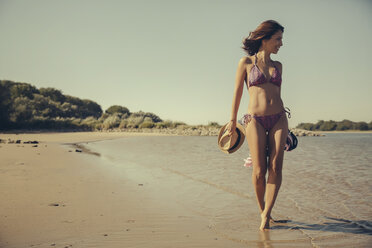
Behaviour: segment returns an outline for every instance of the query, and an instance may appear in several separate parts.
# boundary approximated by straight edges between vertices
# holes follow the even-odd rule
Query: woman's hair
[[[270,39],[272,35],[276,33],[277,31],[281,31],[284,32],[284,27],[282,26],[277,22],[273,20],[268,20],[263,22],[252,32],[250,32],[248,37],[243,40],[243,44],[242,48],[251,56],[257,53],[262,43],[263,38],[264,39]]]

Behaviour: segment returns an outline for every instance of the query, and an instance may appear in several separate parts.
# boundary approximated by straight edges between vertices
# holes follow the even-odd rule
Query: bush
[[[33,94],[35,93],[39,93],[39,91],[33,86],[29,84],[25,83],[13,83],[10,88],[11,98],[14,99],[18,97],[25,97],[31,99],[33,99]]]
[[[314,124],[310,123],[301,123],[297,125],[296,128],[308,130],[314,130]]]
[[[324,123],[320,125],[319,130],[324,131],[332,131],[336,129],[337,124],[333,121],[332,120],[328,122],[322,122]]]
[[[144,122],[138,126],[140,127],[138,128],[152,128],[156,125],[152,122]]]
[[[185,125],[178,125],[177,128],[179,130],[185,130],[189,128],[189,126]]]
[[[159,123],[155,123],[155,128],[160,129],[167,128],[167,126],[165,122],[157,122]]]
[[[162,122],[162,120],[156,115],[152,113],[148,112],[138,111],[140,112],[135,112],[131,113],[131,116],[134,117],[142,117],[144,118],[149,117],[147,118],[151,119],[151,121],[155,123]]]
[[[62,102],[64,102],[66,98],[62,93],[61,91],[54,88],[40,88],[39,91],[42,96],[47,97],[56,102],[64,103]]]
[[[216,122],[210,122],[209,121],[208,126],[213,127],[220,128],[223,127]]]
[[[171,125],[171,128],[175,128],[180,125],[186,125],[186,123],[177,121],[175,123],[174,121]]]
[[[144,121],[144,118],[145,117],[141,116],[134,115],[133,114],[131,115],[126,119],[128,122],[127,127],[130,128],[138,128],[140,124]]]
[[[0,80],[0,129],[5,129],[9,124],[9,109],[11,104],[10,91],[9,89],[12,82],[4,80]]]
[[[368,124],[365,122],[358,122],[356,123],[355,124],[355,129],[358,130],[368,130]]]
[[[122,129],[127,127],[128,123],[128,121],[126,120],[122,120],[120,123],[119,128]]]
[[[120,117],[117,115],[112,115],[105,119],[105,121],[103,123],[103,128],[105,129],[109,129],[118,127],[120,125],[121,121]]]
[[[82,125],[90,127],[94,129],[95,129],[97,124],[101,124],[95,117],[91,116],[89,117],[88,117],[82,120],[81,123]]]
[[[114,106],[110,106],[105,112],[105,113],[112,114],[116,113],[127,114],[129,115],[130,113],[129,109],[125,107],[117,105],[112,105]]]
[[[30,103],[32,103],[30,99],[26,97],[21,97],[23,96],[15,98],[13,105],[10,112],[9,118],[11,122],[24,122],[28,120],[32,117],[32,109],[28,106],[33,105]]]
[[[72,124],[75,126],[79,127],[81,123],[82,120],[79,118],[72,118],[70,119]]]

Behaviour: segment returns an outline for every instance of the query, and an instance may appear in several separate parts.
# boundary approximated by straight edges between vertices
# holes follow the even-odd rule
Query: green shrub
[[[119,116],[117,115],[112,115],[110,116],[104,120],[103,124],[103,128],[105,129],[109,129],[119,127],[119,126],[121,122],[121,120]]]
[[[95,128],[96,124],[100,123],[95,117],[91,116],[89,117],[88,117],[82,120],[81,123],[83,125],[93,128]]]
[[[189,126],[185,125],[178,125],[176,128],[179,130],[185,130],[189,128]]]
[[[166,123],[162,122],[157,122],[159,123],[155,123],[155,128],[160,129],[167,128],[167,127]]]
[[[217,127],[218,128],[223,127],[216,122],[210,122],[209,121],[208,126],[213,127]]]
[[[128,124],[128,121],[126,120],[121,120],[119,127],[121,129],[126,128]]]
[[[40,88],[39,90],[40,94],[44,96],[44,97],[48,97],[52,100],[56,102],[60,102],[62,103],[64,102],[66,97],[63,95],[61,91],[54,88]]]
[[[144,122],[140,124],[139,127],[140,128],[152,128],[156,125],[152,122]]]
[[[18,97],[25,97],[31,99],[33,99],[33,94],[35,93],[39,93],[39,90],[35,87],[29,84],[25,83],[13,83],[10,88],[11,98],[14,99]]]
[[[142,116],[131,115],[126,119],[128,122],[127,127],[132,128],[136,128],[144,121],[144,117]]]
[[[112,105],[114,106],[110,106],[105,112],[105,113],[112,114],[117,113],[126,114],[130,114],[130,112],[128,108],[122,106],[116,105]]]

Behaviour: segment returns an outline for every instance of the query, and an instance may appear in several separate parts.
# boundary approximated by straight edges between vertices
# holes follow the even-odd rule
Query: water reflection
[[[331,220],[336,222],[325,222],[321,224],[311,224],[300,222],[294,221],[290,221],[290,225],[280,226],[280,225],[272,227],[272,229],[296,229],[311,230],[318,231],[339,232],[357,234],[372,235],[372,222],[365,220],[348,220],[339,218],[325,217],[326,219]]]
[[[268,231],[259,231],[258,234],[259,234],[259,238],[260,242],[257,243],[257,247],[260,248],[274,248],[271,242],[270,237],[270,232]]]

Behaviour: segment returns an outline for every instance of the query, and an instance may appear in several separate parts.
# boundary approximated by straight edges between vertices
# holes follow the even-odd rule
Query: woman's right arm
[[[228,127],[229,131],[229,135],[231,135],[233,130],[236,128],[237,114],[239,107],[244,86],[244,81],[246,77],[246,66],[248,62],[249,59],[247,57],[243,57],[239,61],[235,79],[235,86],[233,98],[231,115],[230,122]]]

